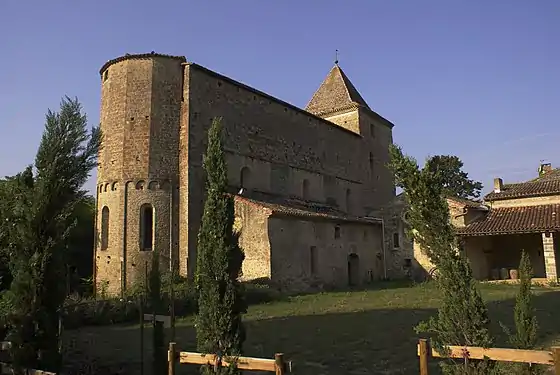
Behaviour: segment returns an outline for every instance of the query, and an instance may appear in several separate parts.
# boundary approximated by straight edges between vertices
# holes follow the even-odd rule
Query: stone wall
[[[558,265],[557,263],[559,258],[556,256],[558,253],[557,247],[559,246],[555,244],[555,240],[558,240],[558,237],[553,235],[552,233],[542,233],[542,239],[544,254],[544,260],[546,275],[547,278],[553,280],[558,280]]]
[[[270,214],[270,210],[246,201],[241,198],[236,198],[235,203],[235,230],[240,233],[239,244],[243,250],[245,255],[242,270],[243,274],[241,280],[267,279],[271,279],[270,258],[270,246],[268,228],[268,218]]]
[[[98,233],[102,228],[101,218],[103,206],[109,208],[109,245],[107,249],[100,249],[98,240],[96,247],[96,283],[108,282],[111,293],[119,292],[123,283],[129,286],[141,275],[145,274],[145,262],[150,262],[153,249],[158,249],[162,257],[162,268],[170,269],[169,260],[178,261],[178,225],[179,208],[178,201],[179,163],[179,131],[183,81],[181,59],[158,56],[120,58],[106,65],[101,73],[102,90],[100,124],[104,139],[99,157],[98,178],[98,189],[99,193],[97,219]],[[152,251],[140,251],[140,206],[148,203],[153,209],[153,242]]]
[[[270,237],[271,255],[271,277],[273,282],[288,289],[296,290],[307,289],[310,285],[321,286],[327,285],[338,286],[346,286],[349,282],[349,256],[353,254],[357,255],[356,268],[352,276],[357,285],[384,278],[382,240],[381,228],[380,224],[365,224],[330,221],[315,221],[289,216],[279,217],[271,216],[269,220],[268,232]]]
[[[240,184],[242,169],[249,168],[249,188],[290,196],[308,195],[306,199],[326,202],[357,215],[366,214],[365,204],[374,205],[394,189],[392,181],[383,180],[381,174],[370,177],[364,174],[364,165],[368,166],[366,147],[361,136],[248,87],[238,84],[192,63],[185,68],[183,116],[181,134],[181,186],[188,186],[188,197],[182,195],[181,204],[188,203],[188,220],[181,220],[181,226],[188,229],[190,233],[181,234],[181,246],[188,244],[189,259],[195,258],[196,238],[203,209],[204,185],[204,172],[202,168],[202,158],[206,149],[207,131],[213,118],[222,116],[225,132],[225,145],[230,183],[235,186]],[[376,142],[367,145],[367,149],[380,148],[382,143],[391,140],[390,130],[388,126]],[[189,274],[194,273],[195,263],[189,260]],[[378,157],[377,169],[384,159]],[[368,197],[363,198],[366,184]]]

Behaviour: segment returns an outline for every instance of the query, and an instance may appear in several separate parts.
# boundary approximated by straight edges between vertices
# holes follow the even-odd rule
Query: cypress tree
[[[59,348],[59,327],[60,309],[66,297],[66,264],[70,234],[76,223],[72,217],[76,204],[82,200],[86,193],[82,188],[89,177],[91,171],[97,164],[97,156],[101,141],[101,132],[96,126],[89,132],[87,128],[87,119],[78,100],[65,97],[58,112],[47,111],[45,128],[35,159],[34,168],[29,167],[11,181],[15,200],[9,218],[1,224],[2,239],[0,243],[6,245],[10,258],[10,267],[13,280],[6,296],[12,306],[11,313],[7,316],[8,326],[7,339],[12,342],[12,351],[16,372],[24,366],[57,372],[61,364]]]
[[[527,252],[522,250],[521,258],[519,268],[519,274],[520,280],[519,289],[516,298],[516,303],[514,307],[514,321],[516,330],[513,334],[507,327],[502,324],[502,327],[508,335],[509,342],[514,348],[521,349],[533,349],[537,341],[537,333],[538,325],[532,301],[531,282],[533,271],[530,258]],[[525,374],[539,374],[541,368],[527,364],[518,364],[519,372]]]
[[[442,302],[437,315],[415,327],[418,332],[426,332],[434,335],[432,342],[437,349],[445,352],[448,345],[457,345],[490,347],[493,341],[489,332],[489,321],[487,309],[477,289],[470,265],[460,248],[460,244],[449,219],[449,208],[446,201],[441,177],[438,172],[431,169],[427,166],[421,169],[413,158],[404,155],[398,146],[393,145],[390,150],[391,160],[389,165],[395,175],[396,184],[404,190],[407,206],[407,222],[410,227],[409,234],[420,246],[438,270],[437,284],[442,296]],[[443,363],[443,371],[450,373],[460,373],[468,369],[468,373],[489,373],[490,363],[469,361],[467,365],[453,366]]]
[[[152,313],[157,315],[166,313],[164,303],[161,294],[161,277],[159,257],[159,252],[155,250],[152,257],[152,262],[149,277],[149,291],[150,305]],[[154,321],[153,328],[153,375],[165,375],[167,371],[167,361],[165,344],[164,342],[165,338],[163,322]]]
[[[242,346],[245,339],[245,332],[241,317],[246,310],[246,305],[242,295],[241,285],[238,279],[240,275],[244,255],[238,243],[238,234],[234,232],[234,202],[232,197],[227,194],[227,171],[222,142],[222,129],[221,118],[215,118],[209,130],[207,151],[203,161],[207,179],[206,183],[207,193],[201,225],[198,236],[196,283],[198,295],[198,312],[196,322],[198,350],[203,353],[216,354],[220,357],[236,357],[242,355]],[[201,370],[205,374],[226,374],[240,373],[236,367],[203,366]]]

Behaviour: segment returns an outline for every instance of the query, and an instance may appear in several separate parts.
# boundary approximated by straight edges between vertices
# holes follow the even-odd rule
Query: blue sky
[[[428,0],[356,0],[348,1],[314,0],[252,1],[152,0],[75,1],[63,0],[0,0],[0,175],[12,175],[33,161],[48,108],[56,110],[63,95],[78,96],[92,124],[99,122],[100,92],[99,68],[106,61],[126,53],[158,52],[179,55],[301,107],[305,105],[332,66],[336,49],[340,49],[340,65],[373,109],[395,123],[394,140],[409,154],[422,161],[430,154],[455,154],[464,161],[467,172],[490,188],[493,178],[499,176],[510,182],[534,177],[541,159],[560,167],[558,108],[560,97],[560,1],[494,0],[490,1]],[[93,177],[87,187],[95,186]]]

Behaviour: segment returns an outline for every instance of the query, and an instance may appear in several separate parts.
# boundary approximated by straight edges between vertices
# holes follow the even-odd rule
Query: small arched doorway
[[[360,280],[359,277],[360,273],[359,266],[359,257],[356,253],[352,253],[348,255],[348,284],[351,286],[358,285]]]

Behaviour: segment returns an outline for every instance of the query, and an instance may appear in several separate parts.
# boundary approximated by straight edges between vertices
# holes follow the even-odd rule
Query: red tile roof
[[[255,197],[250,197],[235,195],[235,200],[260,206],[269,209],[273,216],[287,216],[307,218],[311,220],[326,220],[346,222],[352,222],[368,224],[376,224],[380,222],[380,219],[348,215],[327,205],[315,204],[308,202],[299,202],[293,199],[283,199],[281,202],[278,198],[261,196]]]
[[[458,234],[464,236],[487,235],[512,234],[515,233],[535,233],[539,232],[560,230],[560,204],[546,205],[499,208],[492,208],[484,218],[473,222],[465,227],[456,229]]]
[[[541,176],[529,181],[520,183],[504,184],[502,190],[498,193],[492,192],[486,195],[484,199],[486,201],[491,201],[509,199],[531,197],[551,195],[560,194],[560,169],[555,169],[546,173]]]
[[[463,204],[467,207],[471,208],[480,209],[486,210],[487,208],[482,202],[469,199],[462,198],[456,197],[447,197],[447,199],[458,203]]]

